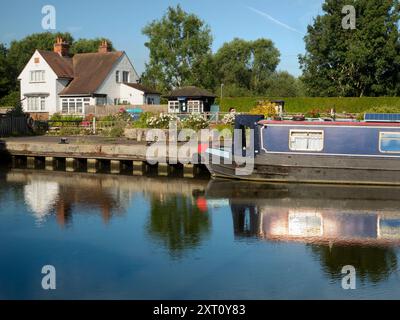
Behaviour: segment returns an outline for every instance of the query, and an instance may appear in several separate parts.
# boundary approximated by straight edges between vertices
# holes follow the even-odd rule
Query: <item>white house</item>
[[[139,77],[126,53],[121,51],[111,52],[106,41],[101,44],[97,53],[90,53],[76,54],[71,58],[69,54],[69,45],[59,37],[54,46],[54,51],[48,51],[36,50],[18,78],[20,82],[22,106],[25,112],[30,113],[33,118],[45,119],[54,113],[73,114],[85,114],[85,107],[92,105],[110,105],[127,104],[131,105],[160,104],[160,94],[156,91],[148,88],[138,83]]]

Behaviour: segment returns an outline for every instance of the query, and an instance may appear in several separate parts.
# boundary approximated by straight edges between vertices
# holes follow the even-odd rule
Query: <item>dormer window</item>
[[[45,71],[43,70],[35,70],[30,72],[30,82],[33,83],[45,82]]]

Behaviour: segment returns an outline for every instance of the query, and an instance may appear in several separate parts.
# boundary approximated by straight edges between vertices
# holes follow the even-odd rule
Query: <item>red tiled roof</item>
[[[49,65],[59,78],[63,78],[72,79],[74,76],[72,58],[68,57],[63,57],[61,56],[57,53],[51,51],[37,50],[40,54]]]

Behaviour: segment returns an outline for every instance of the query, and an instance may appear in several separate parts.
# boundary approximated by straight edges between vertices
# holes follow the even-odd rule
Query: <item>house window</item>
[[[289,140],[289,149],[293,151],[311,151],[318,152],[323,150],[324,146],[324,132],[321,130],[291,130]]]
[[[35,96],[33,97],[28,97],[27,100],[27,111],[38,112],[47,110],[46,109],[46,97],[42,96]]]
[[[41,58],[38,57],[34,58],[34,62],[35,64],[39,64],[40,63],[40,59]]]
[[[122,78],[123,83],[129,83],[129,72],[125,71],[123,71],[123,80]]]
[[[30,82],[33,83],[41,82],[45,82],[45,71],[43,70],[35,70],[30,72]]]
[[[85,111],[85,107],[90,105],[90,98],[63,98],[62,101],[62,113],[67,114],[83,114]]]
[[[147,104],[150,105],[154,105],[154,98],[148,97],[147,98]]]
[[[169,101],[168,104],[169,113],[179,113],[180,111],[180,106],[179,101]]]
[[[120,71],[116,71],[116,82],[119,83],[120,81]]]
[[[202,113],[204,109],[202,101],[194,100],[196,101],[188,101],[188,113]]]
[[[381,132],[380,135],[380,139],[379,148],[380,152],[385,153],[400,153],[400,133],[385,132]]]
[[[96,100],[96,105],[100,106],[105,105],[106,105],[107,100],[106,99],[105,97],[97,97]]]

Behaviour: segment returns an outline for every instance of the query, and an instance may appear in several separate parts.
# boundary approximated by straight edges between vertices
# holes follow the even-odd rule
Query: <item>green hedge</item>
[[[226,113],[231,108],[235,108],[239,112],[246,112],[253,108],[259,100],[283,100],[286,102],[285,106],[286,112],[293,113],[305,113],[314,110],[327,111],[333,108],[338,112],[359,113],[375,108],[393,107],[398,109],[400,114],[400,97],[374,97],[352,98],[314,98],[310,97],[300,98],[291,98],[241,97],[236,98],[222,98],[221,111]],[[218,98],[216,103],[219,103]]]

